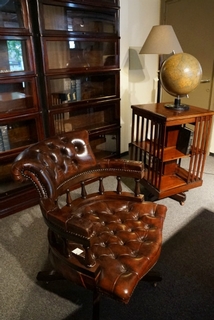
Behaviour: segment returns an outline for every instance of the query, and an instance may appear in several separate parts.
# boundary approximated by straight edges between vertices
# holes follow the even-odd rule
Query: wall
[[[213,17],[214,7],[214,0],[185,0],[175,1],[161,0],[161,20],[163,24],[171,24],[173,27],[184,52],[191,54],[198,59],[202,67],[202,80],[210,80],[207,82],[203,82],[197,86],[198,87],[189,94],[188,98],[182,97],[182,103],[193,105],[214,111],[214,37],[213,33],[214,27],[214,21]],[[213,125],[209,151],[213,154],[214,152],[214,127]],[[162,101],[173,101],[173,97],[169,95],[162,89]],[[178,15],[177,12],[182,12],[182,15]]]
[[[155,102],[156,90],[156,84],[158,63],[158,59],[157,55],[137,55],[147,37],[153,25],[159,25],[160,9],[160,0],[121,0],[120,21],[120,25],[121,43],[120,48],[121,86],[121,153],[128,151],[128,147],[131,137],[131,120],[132,114],[130,105],[135,104],[148,103]]]

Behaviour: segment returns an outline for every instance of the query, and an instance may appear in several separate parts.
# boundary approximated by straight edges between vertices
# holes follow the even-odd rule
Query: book
[[[0,132],[0,152],[5,151],[4,148],[4,146],[2,134],[1,129]]]
[[[75,80],[71,80],[70,95],[70,100],[72,101],[76,101],[77,100],[76,87],[76,81]]]
[[[194,134],[193,130],[190,129],[186,127],[181,127],[179,131],[176,147],[176,149],[185,154],[189,154],[190,153],[193,140],[193,136]]]
[[[81,96],[81,79],[76,79],[76,100],[79,101],[82,99]]]
[[[8,129],[6,125],[2,126],[0,126],[0,151],[5,151],[10,150],[10,145],[8,133]]]

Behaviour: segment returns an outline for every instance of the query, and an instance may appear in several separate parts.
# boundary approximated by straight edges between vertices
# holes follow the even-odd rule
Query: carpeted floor
[[[203,187],[189,190],[184,206],[169,198],[157,201],[168,206],[163,235],[164,241],[161,256],[155,268],[161,272],[164,280],[155,288],[145,282],[141,282],[136,289],[129,304],[125,305],[106,298],[101,300],[101,320],[190,320],[209,320],[214,319],[214,252],[213,248],[214,236],[214,158],[209,156],[205,168]],[[38,271],[48,268],[49,264],[47,257],[47,241],[46,234],[47,230],[37,206],[0,220],[0,253],[1,257],[0,276],[0,320],[90,320],[92,308],[92,293],[84,289],[64,281],[53,282],[48,284],[38,283],[35,279]]]

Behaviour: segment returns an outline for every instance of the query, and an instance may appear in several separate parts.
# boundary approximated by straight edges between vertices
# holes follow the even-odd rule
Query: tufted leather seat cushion
[[[97,196],[95,200],[88,202],[88,199],[81,201],[81,206],[75,207],[75,199],[73,203],[75,210],[65,208],[66,213],[64,227],[68,235],[73,232],[81,233],[80,229],[71,228],[76,225],[76,221],[80,221],[80,226],[83,230],[90,229],[86,235],[92,235],[90,243],[90,251],[96,264],[100,266],[101,272],[96,284],[100,292],[107,294],[126,303],[129,301],[135,287],[139,281],[145,274],[145,270],[150,270],[156,262],[160,254],[162,238],[162,228],[166,210],[165,206],[159,205],[149,202],[139,203],[134,203],[130,201],[106,199],[102,196]],[[70,241],[70,247],[69,256],[76,247],[84,250],[83,247]],[[55,225],[57,218],[54,214],[49,219]],[[84,276],[80,279],[84,283]]]
[[[134,203],[127,201],[107,201],[100,203],[100,201],[81,208],[81,216],[93,222],[95,235],[92,242],[91,249],[96,261],[101,265],[101,274],[98,283],[99,289],[124,301],[129,300],[135,287],[138,282],[145,274],[144,270],[152,267],[160,254],[161,242],[161,232],[164,216],[160,209],[157,211],[157,204],[145,203],[143,207],[138,203]]]

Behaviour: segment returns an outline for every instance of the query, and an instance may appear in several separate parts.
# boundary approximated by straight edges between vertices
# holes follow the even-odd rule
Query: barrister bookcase
[[[132,110],[132,132],[130,148],[130,159],[143,161],[145,166],[145,175],[141,182],[143,186],[147,189],[154,199],[161,199],[167,197],[171,197],[183,204],[186,198],[185,192],[193,188],[201,186],[203,182],[203,174],[208,148],[212,122],[213,111],[206,110],[198,107],[190,106],[189,110],[180,112],[166,108],[164,103],[149,104],[135,105],[131,106]],[[191,135],[178,141],[182,129],[191,130]],[[186,149],[182,149],[186,143]]]
[[[0,217],[16,212],[33,205],[38,202],[38,196],[33,186],[26,183],[22,184],[14,183],[10,173],[11,164],[17,155],[31,144],[36,142],[44,138],[44,134],[42,117],[38,94],[38,86],[33,41],[33,37],[29,14],[28,1],[24,0],[19,0],[13,1],[10,0],[1,2],[0,9]]]
[[[119,55],[119,2],[115,0],[60,1],[34,0],[30,1],[35,33],[39,36],[35,37],[36,47],[40,48],[38,58],[38,71],[40,75],[40,84],[43,88],[41,97],[44,113],[46,113],[45,123],[46,135],[50,136],[74,130],[85,129],[89,132],[90,143],[97,158],[119,157],[120,153],[120,78]]]
[[[31,184],[21,184],[13,182],[10,172],[11,164],[19,153],[30,145],[45,138],[73,130],[85,129],[89,131],[91,145],[97,158],[119,157],[120,153],[120,78],[119,43],[120,39],[119,30],[119,0],[6,0],[0,3],[0,218],[38,203],[38,196]]]

